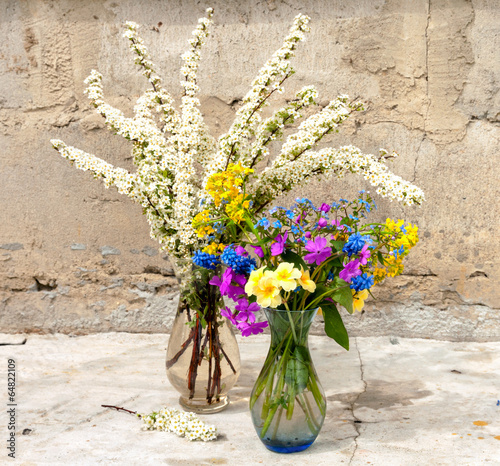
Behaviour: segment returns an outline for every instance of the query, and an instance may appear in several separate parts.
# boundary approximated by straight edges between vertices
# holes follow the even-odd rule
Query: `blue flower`
[[[256,225],[257,226],[261,226],[267,230],[269,228],[270,224],[269,220],[265,217],[264,217],[258,221]]]
[[[366,240],[365,239],[360,233],[357,233],[350,236],[347,243],[345,244],[343,248],[343,252],[347,253],[349,257],[354,254],[356,254],[362,249],[365,244]]]
[[[220,263],[220,257],[216,255],[212,255],[199,250],[194,253],[193,259],[193,263],[201,267],[212,270],[215,270]]]
[[[238,275],[249,274],[255,269],[257,265],[255,259],[248,257],[243,256],[238,254],[235,250],[233,244],[225,248],[221,256],[222,262],[228,266]]]
[[[278,220],[277,220],[271,225],[275,228],[282,228],[282,225],[280,221]]]
[[[291,210],[286,210],[285,215],[286,213],[287,218],[292,219],[292,221],[295,217],[295,213]]]
[[[274,214],[279,210],[284,210],[284,207],[278,206],[276,206],[272,208],[269,211],[269,212],[272,216]]]
[[[366,272],[361,275],[356,277],[353,277],[351,283],[350,288],[353,289],[358,292],[358,291],[362,291],[362,290],[371,288],[372,285],[373,287],[374,281],[373,276],[368,276]]]
[[[399,249],[392,251],[392,253],[397,260],[398,255],[400,255],[404,254],[405,250],[404,245],[401,245],[401,247]]]
[[[222,222],[217,222],[213,224],[213,228],[215,229],[218,234],[222,234],[226,229]]]

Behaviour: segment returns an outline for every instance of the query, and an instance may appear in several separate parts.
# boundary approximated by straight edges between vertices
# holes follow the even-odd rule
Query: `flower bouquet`
[[[213,10],[208,8],[206,18],[199,19],[181,68],[183,93],[179,110],[175,108],[172,97],[164,88],[135,22],[127,22],[125,34],[137,65],[152,86],[137,99],[133,117],[128,117],[105,102],[101,74],[94,69],[86,80],[88,95],[97,112],[103,116],[109,129],[132,142],[132,157],[137,169],[132,173],[58,140],[51,141],[55,149],[78,168],[103,180],[106,187],[113,187],[141,205],[151,228],[151,234],[173,261],[181,284],[180,304],[167,353],[167,372],[171,381],[182,393],[181,401],[186,409],[194,398],[207,405],[218,404],[218,410],[227,404],[225,393],[236,380],[239,369],[239,354],[232,337],[233,352],[225,351],[220,332],[231,328],[224,323],[224,315],[236,323],[244,335],[260,332],[266,324],[257,322],[252,317],[257,306],[264,305],[267,291],[256,291],[248,285],[248,275],[258,267],[272,292],[275,269],[262,269],[272,258],[295,267],[278,270],[280,274],[291,269],[290,284],[299,271],[307,275],[307,268],[297,261],[308,248],[316,247],[311,253],[323,258],[325,248],[333,248],[327,264],[308,271],[317,291],[297,295],[294,306],[322,306],[326,317],[336,315],[327,297],[352,309],[353,298],[335,274],[343,257],[334,244],[326,245],[320,238],[303,241],[298,251],[290,247],[292,239],[298,238],[293,231],[274,226],[271,231],[281,236],[272,251],[282,246],[291,256],[272,255],[264,236],[265,224],[257,225],[256,217],[278,196],[319,176],[339,178],[350,172],[360,174],[374,186],[379,194],[407,205],[420,204],[424,199],[423,191],[391,172],[384,163],[397,155],[381,150],[379,155],[364,154],[354,146],[314,150],[318,143],[328,134],[339,130],[340,126],[352,113],[363,109],[363,104],[341,95],[306,118],[302,116],[305,109],[316,105],[318,93],[314,86],[305,86],[264,120],[260,114],[274,96],[284,92],[283,84],[296,72],[290,62],[309,29],[309,18],[301,14],[297,15],[282,45],[260,70],[243,100],[228,131],[217,138],[210,135],[199,109],[197,74],[203,46],[209,34]],[[220,295],[239,297],[237,317],[230,317]],[[274,158],[270,157],[270,144],[284,137],[286,131],[303,119],[296,131],[289,134]],[[266,306],[292,303],[282,286]],[[263,254],[260,265],[244,251],[258,237],[254,250]],[[322,296],[321,289],[335,282],[336,291]],[[321,282],[326,268],[335,277],[333,282]],[[329,324],[329,332],[343,333]],[[221,276],[219,265],[227,267]],[[251,300],[244,298],[246,289]],[[360,300],[362,291],[353,300]],[[339,232],[338,242],[344,238]],[[295,325],[293,335],[298,338]]]
[[[234,312],[227,307],[222,313],[245,335],[259,333],[269,324],[271,328],[271,345],[265,363],[252,391],[250,402],[253,422],[261,440],[271,450],[281,452],[301,451],[311,445],[320,431],[326,412],[326,400],[311,359],[307,343],[309,328],[317,311],[323,314],[326,334],[348,350],[349,340],[338,307],[343,307],[350,313],[361,310],[372,287],[386,278],[398,275],[403,271],[402,260],[418,241],[418,228],[401,220],[395,221],[388,219],[385,224],[363,222],[367,214],[376,206],[368,193],[360,192],[359,198],[351,202],[344,199],[317,207],[308,199],[297,199],[297,203],[290,209],[275,207],[265,216],[259,218],[245,217],[250,232],[237,248],[229,246],[223,251],[231,250],[232,259],[222,277],[213,279],[211,283],[219,287],[222,292],[237,302]],[[260,308],[264,309],[268,322],[257,322],[256,313]],[[238,267],[254,268],[246,281]],[[253,249],[256,259],[250,258],[244,247]]]

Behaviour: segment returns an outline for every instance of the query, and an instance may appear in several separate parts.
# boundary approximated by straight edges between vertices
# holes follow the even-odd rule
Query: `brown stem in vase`
[[[168,369],[173,366],[187,349],[194,338],[194,328],[193,328],[185,342],[182,344],[181,348],[171,359],[166,362],[166,365],[167,369]]]
[[[195,327],[195,331],[191,361],[189,368],[188,375],[188,389],[190,390],[189,399],[194,398],[196,380],[198,367],[199,358],[199,354],[201,334],[201,325],[198,317],[197,316]]]

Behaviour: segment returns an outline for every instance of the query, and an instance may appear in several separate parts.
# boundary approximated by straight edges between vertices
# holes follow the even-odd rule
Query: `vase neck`
[[[306,346],[309,331],[312,323],[317,312],[317,309],[310,309],[302,311],[289,311],[266,308],[265,313],[268,320],[271,332],[271,345],[279,344],[289,335],[293,336],[296,344]]]

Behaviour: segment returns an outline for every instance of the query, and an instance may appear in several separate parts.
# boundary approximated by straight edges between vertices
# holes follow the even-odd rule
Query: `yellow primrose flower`
[[[263,276],[265,267],[262,267],[258,269],[253,271],[252,271],[247,282],[245,286],[245,293],[249,296],[253,294],[254,287],[256,287]]]
[[[358,292],[354,291],[356,290],[351,290],[353,295],[353,310],[361,312],[361,311],[364,306],[364,302],[367,298],[369,294],[368,290],[366,289]]]
[[[294,268],[294,264],[286,262],[282,262],[275,271],[275,275],[279,285],[282,289],[286,291],[290,291],[294,290],[297,286],[296,279],[299,279],[301,277],[301,273],[298,269]]]
[[[281,304],[282,300],[280,294],[280,290],[278,286],[278,281],[274,272],[267,270],[264,274],[260,279],[256,287],[253,288],[253,293],[257,298],[257,304],[263,307],[270,307],[275,308]]]
[[[301,275],[298,279],[298,282],[301,287],[306,290],[310,292],[314,292],[316,288],[316,284],[314,281],[310,279],[310,273],[308,269],[307,268],[304,272],[303,268],[301,268]]]

